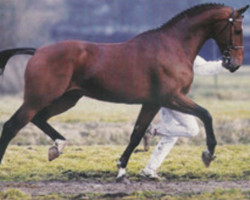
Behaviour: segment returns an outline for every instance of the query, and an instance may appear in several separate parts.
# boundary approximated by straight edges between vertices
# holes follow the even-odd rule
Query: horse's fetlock
[[[214,141],[210,141],[206,144],[209,146],[214,148],[217,144],[217,141],[215,139]]]

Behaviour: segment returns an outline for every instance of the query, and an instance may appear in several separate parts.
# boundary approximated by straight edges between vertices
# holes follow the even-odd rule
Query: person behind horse
[[[161,120],[158,124],[152,125],[149,131],[153,136],[157,135],[162,137],[153,151],[149,160],[144,169],[142,170],[141,175],[145,177],[157,179],[161,179],[157,174],[157,170],[160,166],[166,157],[177,141],[179,137],[192,137],[198,134],[199,130],[198,124],[196,120],[193,116],[176,111],[166,108],[161,108],[160,112]],[[198,75],[213,75],[223,71],[222,61],[206,61],[201,56],[197,56],[194,62],[194,73]]]

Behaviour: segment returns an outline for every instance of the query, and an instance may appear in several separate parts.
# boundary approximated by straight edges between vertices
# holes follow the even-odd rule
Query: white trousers
[[[161,108],[161,121],[159,124],[155,125],[152,126],[152,129],[156,129],[157,134],[161,135],[162,136],[161,140],[160,140],[152,153],[148,162],[145,168],[143,169],[146,171],[151,171],[156,172],[156,171],[162,163],[167,155],[173,147],[176,142],[177,142],[179,136],[180,137],[191,137],[197,135],[199,131],[199,127],[197,122],[195,118],[191,115],[186,114],[179,112],[166,108]]]

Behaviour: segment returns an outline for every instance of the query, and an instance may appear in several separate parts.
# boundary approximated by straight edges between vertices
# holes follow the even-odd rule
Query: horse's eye
[[[242,29],[237,30],[236,28],[235,33],[236,34],[238,35],[242,33]]]

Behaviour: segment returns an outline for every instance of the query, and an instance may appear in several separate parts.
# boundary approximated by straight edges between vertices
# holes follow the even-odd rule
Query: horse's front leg
[[[205,127],[206,136],[206,140],[208,149],[208,151],[203,151],[202,155],[202,159],[207,168],[210,164],[215,158],[214,153],[216,144],[217,144],[213,129],[212,121],[212,117],[208,111],[204,108],[198,105],[181,93],[180,95],[176,95],[171,101],[166,104],[166,107],[182,112],[193,115],[199,118],[203,123]]]
[[[144,104],[141,110],[135,125],[134,128],[133,132],[131,136],[129,144],[124,152],[118,162],[118,167],[119,169],[117,177],[117,181],[122,181],[126,174],[126,170],[125,169],[127,165],[129,158],[136,147],[140,142],[145,133],[146,130],[152,120],[160,108],[160,106],[149,104]]]

